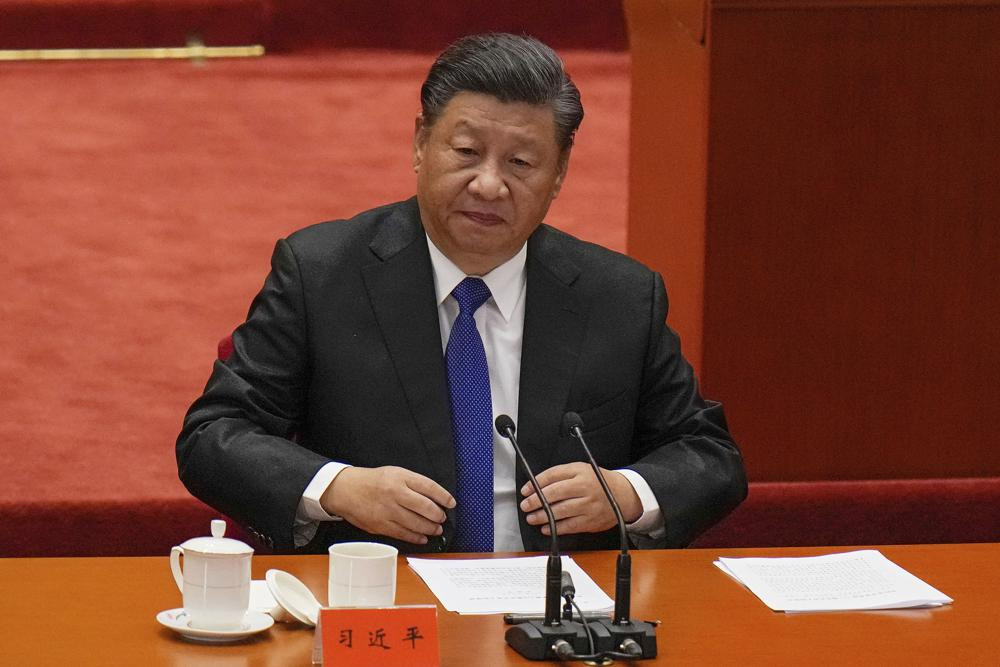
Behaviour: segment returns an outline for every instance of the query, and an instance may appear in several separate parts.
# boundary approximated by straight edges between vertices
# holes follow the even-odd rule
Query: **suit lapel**
[[[382,261],[363,268],[363,278],[380,328],[430,461],[437,473],[436,477],[449,492],[455,493],[454,450],[452,436],[445,366],[441,349],[441,339],[431,263],[415,200],[411,199],[384,222],[370,245],[371,252]]]
[[[440,334],[431,263],[414,199],[386,220],[369,247],[380,261],[363,268],[363,277],[371,303],[427,454],[443,487],[455,494],[454,452],[445,366],[440,344]],[[560,437],[560,426],[577,364],[586,323],[585,305],[571,288],[581,271],[561,250],[557,235],[543,224],[528,241],[526,301],[518,401],[518,440],[533,470],[540,472],[550,466]],[[518,467],[518,488],[528,480]],[[525,548],[543,548],[542,542],[533,546],[525,542]],[[534,533],[521,531],[525,538]]]
[[[519,387],[518,420],[519,441],[532,468],[537,474],[550,466],[560,435],[560,427],[577,364],[586,323],[585,306],[572,287],[580,272],[578,266],[561,252],[558,236],[544,224],[531,237],[528,244],[526,300]],[[526,477],[519,471],[518,486],[526,482]]]

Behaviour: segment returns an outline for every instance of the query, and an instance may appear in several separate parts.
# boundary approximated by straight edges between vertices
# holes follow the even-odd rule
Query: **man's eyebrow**
[[[463,130],[474,131],[478,129],[476,125],[472,123],[467,119],[462,119],[457,121],[453,127],[453,130]]]
[[[526,133],[515,132],[514,137],[520,149],[536,151],[540,150],[540,143],[539,139]],[[452,133],[463,131],[478,135],[482,130],[482,126],[469,119],[463,118],[456,121],[452,128]]]

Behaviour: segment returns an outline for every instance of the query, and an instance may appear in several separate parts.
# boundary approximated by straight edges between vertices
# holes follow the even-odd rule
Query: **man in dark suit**
[[[665,324],[667,301],[661,277],[634,261],[541,224],[566,175],[572,140],[583,115],[578,93],[552,50],[534,39],[493,34],[463,38],[437,58],[423,86],[414,142],[417,197],[297,232],[276,245],[270,274],[233,339],[233,355],[215,366],[204,393],[189,410],[176,446],[180,477],[194,495],[239,521],[269,547],[321,549],[338,540],[379,540],[409,551],[512,551],[545,549],[549,525],[508,443],[491,429],[494,414],[516,415],[519,442],[556,514],[563,549],[615,547],[615,519],[577,442],[560,430],[565,412],[579,412],[588,443],[623,511],[632,539],[641,546],[683,546],[746,497],[745,473],[719,404],[703,400],[674,333]]]

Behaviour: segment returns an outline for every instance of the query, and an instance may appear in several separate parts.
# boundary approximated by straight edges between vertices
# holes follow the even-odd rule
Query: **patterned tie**
[[[454,551],[493,552],[493,426],[491,394],[487,362],[484,347],[473,317],[475,312],[492,294],[482,279],[466,277],[451,293],[459,305],[460,310],[451,331],[446,350],[453,433],[456,448],[457,498]]]

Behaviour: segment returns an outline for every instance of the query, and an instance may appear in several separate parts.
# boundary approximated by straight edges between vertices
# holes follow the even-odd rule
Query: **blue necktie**
[[[492,294],[482,279],[466,277],[451,293],[459,305],[460,310],[451,330],[446,350],[453,433],[456,449],[457,500],[454,551],[493,552],[493,420],[488,368],[484,347],[473,317],[475,312]]]

